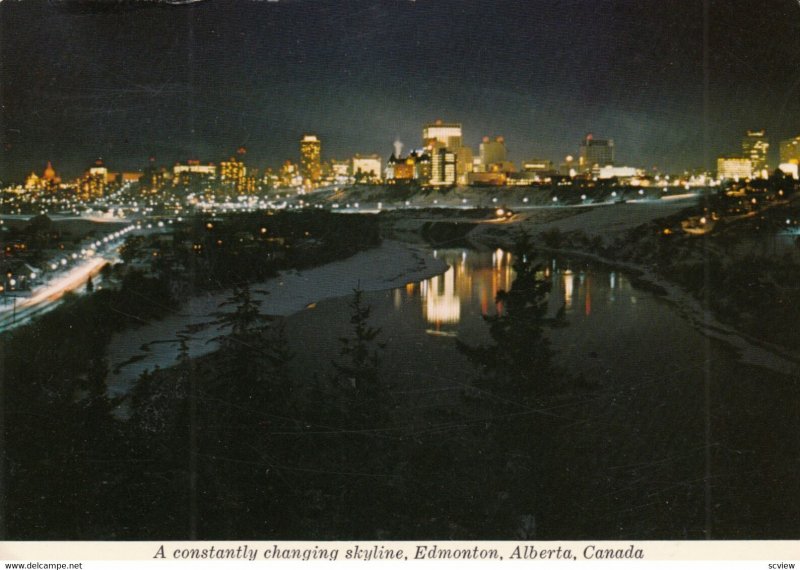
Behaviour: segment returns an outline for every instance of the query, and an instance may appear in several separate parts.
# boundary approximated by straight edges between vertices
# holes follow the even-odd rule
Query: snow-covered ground
[[[669,200],[639,202],[582,209],[576,214],[559,217],[538,215],[534,212],[519,215],[520,220],[513,224],[503,224],[505,231],[499,236],[490,224],[478,225],[470,234],[470,239],[477,242],[499,239],[509,245],[512,243],[511,234],[514,226],[524,228],[532,235],[556,228],[562,232],[582,231],[589,236],[601,236],[607,240],[612,239],[623,232],[656,219],[672,215],[693,204],[698,197],[691,195],[682,195]],[[737,352],[742,362],[770,369],[785,374],[797,374],[800,369],[800,354],[749,337],[744,333],[719,321],[709,311],[704,311],[699,301],[683,289],[661,277],[645,266],[605,259],[596,255],[564,251],[564,253],[578,254],[641,274],[642,278],[658,285],[666,291],[665,299],[673,304],[678,312],[695,328],[709,338],[725,343]]]
[[[602,207],[586,208],[580,215],[564,218],[543,224],[534,224],[534,230],[543,231],[556,228],[563,232],[567,232],[580,230],[590,236],[610,236],[615,233],[629,230],[655,219],[672,215],[694,204],[696,200],[695,195],[685,199],[629,203]]]
[[[612,238],[615,234],[626,231],[653,220],[672,215],[696,203],[697,197],[689,194],[681,199],[651,201],[589,207],[569,210],[573,215],[566,214],[559,217],[552,215],[558,213],[558,209],[552,209],[547,217],[536,211],[518,213],[519,225],[533,235],[556,228],[562,232],[582,231],[590,237],[597,236]],[[470,237],[480,239],[481,234],[492,229],[490,225],[477,227]]]
[[[721,322],[709,311],[704,310],[700,302],[690,293],[663,278],[649,268],[641,265],[610,260],[594,254],[567,250],[552,250],[554,251],[593,259],[639,275],[641,279],[660,286],[666,294],[662,298],[674,306],[676,311],[694,328],[706,337],[726,344],[736,352],[741,362],[789,375],[797,375],[800,371],[800,355],[793,351],[749,337],[747,334]]]
[[[253,287],[253,291],[266,291],[266,295],[258,293],[253,296],[262,300],[261,311],[266,314],[286,316],[324,299],[350,295],[356,287],[368,292],[398,287],[442,273],[448,268],[443,261],[435,259],[421,249],[395,241],[385,240],[380,247],[358,253],[350,258],[303,271],[290,270],[260,285]],[[137,328],[124,331],[113,336],[108,349],[110,372],[108,383],[110,395],[125,394],[143,371],[158,366],[164,368],[172,366],[176,361],[178,346],[178,334],[190,338],[188,343],[190,356],[196,357],[213,351],[216,347],[214,339],[222,333],[211,322],[221,303],[230,297],[231,291],[192,297],[179,312]]]

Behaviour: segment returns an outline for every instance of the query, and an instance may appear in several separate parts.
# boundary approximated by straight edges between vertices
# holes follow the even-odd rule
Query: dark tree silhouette
[[[534,253],[527,235],[523,233],[514,248],[514,269],[516,276],[509,290],[498,292],[497,301],[502,307],[498,314],[487,318],[491,343],[480,346],[470,346],[458,341],[458,347],[477,367],[479,371],[471,390],[486,405],[489,415],[473,436],[479,449],[477,456],[493,474],[485,492],[483,508],[490,526],[497,529],[501,536],[523,536],[530,538],[536,535],[537,518],[544,512],[549,521],[554,508],[552,501],[566,492],[561,486],[570,484],[562,477],[552,477],[565,459],[558,454],[554,443],[561,425],[561,418],[550,411],[553,403],[568,391],[567,377],[553,364],[553,353],[546,332],[547,328],[559,322],[559,317],[551,318],[547,316],[550,283],[543,278],[542,267],[534,262]],[[513,500],[498,500],[498,497],[513,497]]]
[[[376,341],[382,330],[369,326],[371,308],[363,303],[363,290],[355,289],[350,303],[351,313],[350,322],[352,326],[352,336],[340,338],[341,347],[338,359],[332,362],[335,371],[334,382],[345,395],[348,412],[352,420],[363,425],[371,425],[380,420],[388,408],[386,384],[380,380],[380,351],[386,346]]]
[[[517,407],[537,404],[558,388],[564,375],[552,363],[552,351],[545,330],[558,321],[547,316],[547,296],[550,290],[550,283],[538,275],[543,268],[534,262],[534,253],[527,234],[523,234],[515,246],[513,270],[517,274],[509,290],[498,292],[496,301],[503,308],[497,315],[486,317],[492,342],[488,345],[470,346],[458,340],[458,347],[481,371],[475,385],[502,406],[512,405]]]

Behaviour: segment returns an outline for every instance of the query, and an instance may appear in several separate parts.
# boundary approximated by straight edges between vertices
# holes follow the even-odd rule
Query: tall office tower
[[[474,170],[472,149],[466,145],[456,149],[456,163],[457,180],[459,184],[467,184],[467,180],[468,174]]]
[[[581,143],[580,148],[579,161],[578,165],[581,170],[586,171],[592,170],[595,167],[601,167],[614,164],[614,141],[611,139],[595,139],[592,133],[588,133]]]
[[[243,160],[246,150],[243,146],[237,150],[236,156],[232,156],[228,161],[222,161],[220,164],[220,180],[223,186],[240,194],[246,193],[247,187],[247,177],[246,179],[247,170]]]
[[[305,135],[300,142],[301,168],[300,173],[303,178],[304,184],[312,186],[318,184],[321,178],[321,141],[314,135]]]
[[[441,144],[431,152],[431,171],[430,184],[434,186],[451,186],[457,183],[457,163],[456,154]]]
[[[105,188],[108,181],[108,169],[104,164],[102,159],[98,158],[94,163],[85,173],[80,181],[78,195],[83,200],[88,200],[101,197],[104,195]]]
[[[779,146],[780,160],[781,163],[790,164],[800,164],[800,135],[791,139],[781,141]]]
[[[489,171],[489,165],[503,163],[507,161],[507,150],[502,136],[499,136],[492,140],[486,135],[482,140],[480,147],[480,155],[481,163],[485,171]]]
[[[766,178],[769,174],[769,169],[767,161],[767,155],[769,144],[764,130],[754,131],[748,130],[745,137],[742,140],[742,146],[743,156],[751,160],[752,166],[752,172],[753,176]]]
[[[423,141],[426,146],[430,146],[429,142],[434,141],[440,143],[447,149],[455,152],[462,147],[462,129],[461,124],[455,123],[443,123],[440,119],[433,123],[425,125],[423,129]]]

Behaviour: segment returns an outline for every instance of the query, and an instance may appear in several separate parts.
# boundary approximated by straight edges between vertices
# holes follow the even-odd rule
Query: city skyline
[[[332,172],[346,164],[354,174],[364,160],[370,161],[371,181],[381,181],[383,172],[379,165],[387,158],[387,167],[397,160],[420,154],[436,155],[435,148],[448,149],[456,157],[451,143],[456,140],[459,151],[467,150],[469,168],[465,170],[459,158],[458,174],[466,176],[473,166],[496,172],[539,171],[545,174],[580,175],[592,174],[601,178],[616,176],[629,177],[623,171],[639,172],[638,176],[717,174],[718,179],[735,178],[766,178],[778,169],[796,178],[798,161],[795,148],[800,140],[800,135],[772,143],[764,131],[747,131],[741,140],[741,152],[716,156],[716,168],[687,170],[683,173],[659,171],[650,172],[640,165],[623,164],[615,159],[613,139],[601,139],[588,132],[581,141],[578,152],[567,154],[561,162],[536,157],[515,161],[506,160],[505,136],[482,137],[478,154],[473,157],[471,146],[461,146],[461,123],[442,124],[442,120],[422,126],[422,144],[408,146],[396,139],[389,158],[377,153],[368,154],[356,153],[348,157],[332,157],[322,152],[322,141],[315,134],[303,133],[297,156],[283,159],[282,164],[256,164],[246,159],[247,147],[239,146],[234,153],[219,153],[212,160],[189,157],[165,165],[150,155],[146,164],[129,170],[113,167],[108,169],[102,157],[98,157],[74,176],[62,176],[63,171],[55,172],[52,159],[45,161],[46,165],[40,177],[35,167],[25,176],[26,186],[32,181],[65,183],[69,185],[73,179],[78,183],[100,167],[108,174],[135,181],[155,168],[165,171],[170,167],[176,171],[196,169],[212,175],[218,170],[222,181],[239,178],[238,186],[244,182],[244,169],[250,169],[255,174],[276,176],[288,166],[298,169],[302,178],[316,184],[321,180],[319,172],[323,165]],[[459,134],[449,144],[429,137],[428,130],[456,128]],[[465,177],[454,178],[445,185],[471,185]],[[726,161],[738,161],[747,165],[746,172],[740,168],[723,165]],[[22,180],[4,180],[7,185],[20,184]],[[613,172],[615,166],[619,172]]]
[[[101,156],[123,170],[135,170],[151,155],[164,165],[192,157],[210,159],[245,144],[256,164],[276,164],[295,156],[297,135],[314,131],[325,141],[328,158],[375,152],[387,158],[396,138],[412,149],[419,141],[419,124],[439,118],[464,124],[464,142],[475,151],[484,135],[502,133],[509,145],[509,158],[517,162],[539,156],[555,160],[577,153],[577,142],[590,131],[616,141],[619,163],[673,171],[713,166],[716,156],[737,152],[743,131],[763,128],[774,143],[800,133],[800,76],[800,7],[794,2],[773,2],[760,6],[708,3],[706,35],[702,6],[682,7],[614,2],[590,10],[560,1],[531,6],[521,2],[354,2],[344,5],[321,0],[271,3],[203,3],[170,9],[78,11],[60,9],[66,4],[3,3],[1,7],[3,176],[18,180],[50,159],[69,175],[77,174],[92,157]]]

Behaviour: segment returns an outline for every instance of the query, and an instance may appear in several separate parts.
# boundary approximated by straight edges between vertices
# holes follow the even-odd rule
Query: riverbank
[[[278,316],[287,316],[322,300],[350,295],[356,287],[368,292],[395,288],[440,274],[448,268],[445,263],[430,256],[421,248],[386,239],[379,247],[357,253],[349,258],[302,271],[292,270],[281,272],[279,276],[253,288],[254,296],[262,301],[262,313]],[[108,391],[113,397],[125,394],[144,371],[173,366],[178,354],[178,335],[186,337],[190,356],[195,357],[215,351],[216,345],[215,338],[221,334],[213,321],[220,304],[230,297],[231,290],[191,298],[180,310],[160,320],[118,333],[111,338],[108,349],[109,368]]]
[[[621,258],[613,258],[575,247],[554,247],[547,245],[546,233],[556,231],[566,246],[570,243],[570,235],[581,233],[592,248],[607,246],[624,239],[632,230],[679,213],[690,204],[672,201],[655,206],[640,204],[628,204],[612,207],[586,209],[575,215],[558,219],[521,218],[517,223],[501,225],[477,225],[468,237],[471,241],[487,245],[511,248],[516,234],[523,230],[535,238],[538,250],[563,256],[587,259],[624,271],[635,278],[631,279],[634,286],[659,296],[674,306],[679,314],[706,337],[723,343],[737,352],[740,361],[784,374],[797,374],[800,369],[800,354],[788,348],[766,341],[724,322],[708,308],[693,293],[651,266]]]
[[[674,306],[678,314],[688,321],[693,328],[705,336],[723,343],[735,350],[741,362],[768,369],[783,374],[797,374],[800,370],[800,355],[782,347],[756,338],[720,321],[689,292],[664,278],[652,269],[633,263],[606,258],[599,255],[577,250],[539,247],[540,251],[576,258],[588,259],[611,268],[615,268],[630,274],[632,286],[657,295]]]

